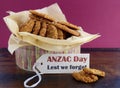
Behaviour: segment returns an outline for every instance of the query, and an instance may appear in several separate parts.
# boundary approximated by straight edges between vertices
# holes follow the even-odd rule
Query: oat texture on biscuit
[[[79,30],[79,27],[75,25],[70,23],[71,22],[60,21],[59,23],[68,27],[75,30]]]
[[[68,22],[61,22],[55,21],[55,19],[48,15],[43,13],[38,12],[34,10],[29,10],[30,14],[29,13],[30,20],[21,26],[19,31],[22,32],[27,32],[37,35],[44,37],[47,37],[55,39],[59,39],[63,40],[61,39],[66,39],[72,36],[76,36],[79,37],[80,35],[80,33],[76,30],[80,29],[75,25]]]
[[[29,14],[29,17],[32,19],[39,21],[43,19],[43,18],[37,16],[33,14]]]
[[[45,21],[42,21],[41,26],[41,28],[39,34],[40,35],[44,37],[46,36],[47,25]]]
[[[26,24],[20,27],[20,32],[32,32],[32,30],[34,26],[34,24],[35,24],[33,19],[30,19]]]
[[[84,68],[84,69],[78,72],[73,72],[72,75],[77,81],[81,81],[86,83],[90,83],[95,82],[97,81],[99,77],[97,76],[105,77],[105,72],[101,71],[102,70],[88,68]],[[103,73],[104,73],[104,74],[103,75]]]
[[[35,24],[33,28],[32,33],[37,35],[39,32],[41,26],[41,22],[39,21],[35,21]]]
[[[51,21],[55,21],[55,19],[50,16],[46,14],[41,13],[34,10],[29,10],[30,14],[31,12],[32,14],[37,16],[40,17],[47,19]]]
[[[58,39],[64,39],[64,36],[63,31],[58,28],[57,29],[58,35]]]
[[[72,75],[76,80],[81,81],[86,83],[90,83],[95,82],[98,80],[98,77],[94,75],[88,74],[87,74],[83,71],[79,71],[81,72],[74,72]]]
[[[48,25],[48,27],[46,33],[47,33],[46,36],[50,38],[57,39],[58,37],[57,28],[53,25]]]
[[[61,29],[62,30],[66,31],[67,32],[76,36],[80,36],[80,33],[77,31],[71,29],[66,26],[59,23],[55,23],[55,26]]]
[[[104,77],[105,76],[105,72],[97,69],[88,68],[84,68],[83,71],[87,73],[96,75]]]

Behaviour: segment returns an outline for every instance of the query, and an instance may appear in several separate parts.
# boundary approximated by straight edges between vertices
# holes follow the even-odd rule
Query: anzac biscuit
[[[32,19],[30,19],[27,23],[20,28],[20,32],[30,32],[31,33],[34,26],[34,20]]]
[[[105,76],[105,72],[101,71],[102,70],[88,68],[84,68],[83,71],[89,74],[94,74],[95,75],[104,77]]]
[[[89,83],[96,82],[98,79],[98,77],[94,75],[90,74],[86,74],[83,70],[79,72],[73,72],[72,76],[78,81],[83,81],[81,82]]]
[[[62,30],[63,30],[75,36],[80,36],[80,33],[78,31],[74,30],[71,29],[66,26],[59,23],[54,23],[54,25]]]
[[[50,38],[57,39],[58,37],[57,28],[53,25],[48,25],[47,27],[47,31],[46,36]]]
[[[58,39],[64,39],[64,35],[62,30],[58,28],[57,29],[58,35]]]
[[[65,39],[72,36],[72,35],[76,36],[80,36],[80,34],[77,30],[78,28],[77,26],[72,24],[68,22],[57,22],[50,16],[46,14],[40,13],[34,10],[32,10],[28,11],[32,14],[29,14],[30,20],[24,25],[21,26],[19,31],[21,32],[22,31],[31,33],[45,37],[47,37],[57,39]]]
[[[45,21],[42,21],[41,25],[41,29],[40,30],[39,35],[45,37],[46,33],[47,25]]]
[[[59,21],[61,22],[57,22],[68,27],[72,29],[78,30],[81,29],[77,26],[68,22],[63,21]]]
[[[33,14],[29,14],[29,16],[31,19],[38,20],[39,21],[43,19],[44,18],[41,18]]]
[[[39,32],[41,26],[41,22],[39,21],[35,21],[35,26],[34,24],[33,32],[32,33],[37,35]]]
[[[51,21],[55,21],[55,19],[48,15],[43,13],[38,12],[34,10],[30,10],[28,11],[34,15],[47,19]]]

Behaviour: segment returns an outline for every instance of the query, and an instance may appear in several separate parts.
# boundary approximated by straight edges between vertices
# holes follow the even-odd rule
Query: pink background
[[[11,10],[17,12],[24,10],[35,9],[42,8],[46,6],[50,5],[56,2],[58,3],[61,8],[63,12],[66,16],[69,22],[73,23],[82,27],[86,32],[93,33],[100,33],[102,36],[99,38],[91,42],[82,45],[82,47],[89,48],[119,48],[120,42],[120,37],[119,39],[120,33],[120,0],[2,0],[0,3],[0,48],[6,48],[7,46],[8,39],[11,33],[10,32],[4,22],[2,18],[7,15],[9,15],[5,12]]]

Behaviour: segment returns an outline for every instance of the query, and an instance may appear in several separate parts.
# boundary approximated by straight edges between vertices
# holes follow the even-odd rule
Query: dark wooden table
[[[87,84],[80,82],[77,81],[72,78],[71,74],[67,74],[51,75],[42,75],[43,79],[39,85],[35,88],[120,88],[120,50],[118,49],[113,50],[111,49],[83,49],[82,52],[90,53],[91,58],[90,59],[90,65],[93,69],[94,68],[100,69],[106,72],[106,74],[105,78],[99,78],[101,79],[94,83]],[[7,51],[8,50],[3,48],[1,49],[0,50],[0,88],[24,88],[23,84],[24,80],[25,80],[29,77],[33,75],[35,74],[32,72],[25,71],[17,67],[15,63],[15,59],[14,55],[12,55]]]

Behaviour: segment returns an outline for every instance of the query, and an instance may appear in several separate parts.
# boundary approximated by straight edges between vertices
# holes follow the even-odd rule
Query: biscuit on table
[[[79,72],[73,72],[72,75],[77,81],[81,81],[86,83],[90,83],[95,82],[98,80],[98,77],[94,75],[90,74],[86,74],[83,70]]]
[[[79,72],[73,72],[72,75],[77,81],[81,81],[87,83],[91,83],[97,81],[99,76],[104,77],[105,76],[105,72],[101,71],[102,70],[88,68],[84,68]]]
[[[97,69],[85,68],[82,70],[87,73],[96,75],[104,77],[105,76],[105,72]]]
[[[54,25],[62,30],[63,30],[75,36],[80,36],[80,33],[78,31],[74,30],[71,29],[66,26],[59,23],[54,23]]]
[[[57,29],[54,25],[50,24],[47,26],[46,37],[47,37],[55,39],[59,38],[58,37]]]
[[[33,19],[30,19],[26,24],[21,26],[20,31],[21,32],[27,32],[31,33],[34,26],[34,24],[35,24]]]
[[[41,22],[39,21],[35,21],[35,24],[33,28],[32,33],[37,35],[38,34],[41,27]]]
[[[69,22],[61,21],[57,22],[68,27],[72,29],[78,30],[81,29],[77,26]]]
[[[45,21],[42,21],[41,25],[41,29],[40,30],[39,35],[45,37],[47,28],[47,25]]]
[[[55,19],[48,15],[43,13],[38,12],[34,10],[29,10],[30,13],[39,17],[41,17],[49,20],[50,21],[55,21]]]

